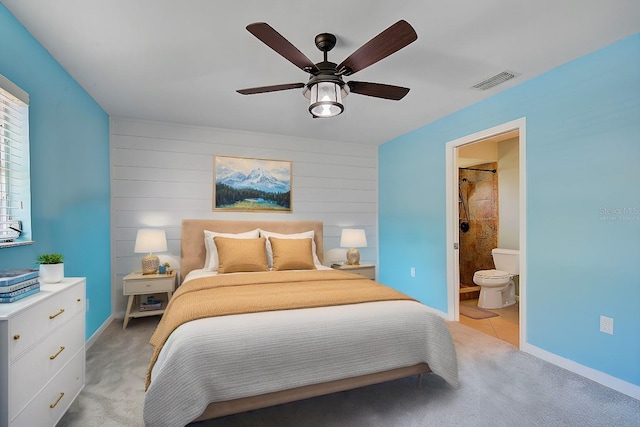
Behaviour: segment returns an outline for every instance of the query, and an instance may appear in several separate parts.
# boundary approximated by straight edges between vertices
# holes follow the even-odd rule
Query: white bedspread
[[[404,367],[426,362],[434,373],[440,376],[453,386],[458,385],[456,356],[451,336],[443,320],[431,313],[422,304],[411,301],[389,301],[328,307],[235,315],[196,320],[180,326],[167,340],[152,371],[152,382],[145,395],[144,418],[145,426],[162,427],[183,426],[199,416],[210,402],[223,401]]]

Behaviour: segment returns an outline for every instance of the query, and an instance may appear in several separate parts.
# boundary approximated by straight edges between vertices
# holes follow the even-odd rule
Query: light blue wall
[[[33,245],[0,249],[0,268],[34,268],[37,255],[46,252],[59,252],[65,256],[65,276],[81,276],[87,278],[87,297],[90,301],[90,309],[87,314],[86,336],[90,337],[111,314],[109,171],[109,118],[96,102],[85,92],[12,15],[4,6],[0,4],[0,73],[30,94],[31,192]]]
[[[380,279],[437,309],[447,313],[445,233],[445,145],[448,141],[522,117],[526,117],[527,245],[527,335],[529,343],[547,351],[636,385],[640,385],[640,158],[640,38],[639,34],[571,62],[477,104],[386,143],[379,148],[379,215]],[[599,315],[614,317],[614,336],[599,332]],[[601,214],[602,209],[628,209],[626,217],[611,221]],[[416,278],[409,276],[409,266],[416,266]]]

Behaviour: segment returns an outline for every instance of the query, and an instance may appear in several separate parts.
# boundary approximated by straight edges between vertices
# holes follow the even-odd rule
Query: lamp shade
[[[167,244],[165,231],[161,229],[140,229],[137,234],[134,251],[136,253],[143,253],[162,252],[167,251]]]
[[[350,248],[367,247],[367,243],[365,231],[364,229],[343,229],[342,231],[340,245],[342,247]]]
[[[349,248],[346,254],[348,265],[359,265],[360,258],[360,254],[357,248],[360,247],[366,247],[367,245],[365,230],[363,229],[342,229],[340,246],[343,247]]]
[[[158,270],[159,264],[159,260],[157,256],[152,254],[152,252],[162,252],[167,251],[167,244],[165,231],[160,229],[140,229],[137,234],[134,251],[136,253],[148,253],[142,260],[142,274],[154,274]]]

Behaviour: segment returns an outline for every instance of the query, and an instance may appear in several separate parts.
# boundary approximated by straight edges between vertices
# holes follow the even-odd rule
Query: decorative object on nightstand
[[[142,258],[142,275],[154,274],[158,271],[159,263],[159,258],[152,252],[163,252],[167,251],[167,244],[165,231],[161,229],[140,229],[137,234],[134,251],[136,253],[147,253],[147,255]]]
[[[170,271],[169,269],[170,265],[168,262],[164,262],[164,263],[159,265],[158,269],[158,273],[161,274],[166,274]]]
[[[367,247],[367,243],[365,231],[364,229],[343,229],[341,236],[340,246],[344,248],[349,248],[346,255],[348,265],[359,265],[360,259],[360,251],[356,248]]]
[[[128,301],[123,326],[124,330],[127,326],[130,318],[143,317],[162,314],[175,289],[175,272],[171,270],[171,273],[161,274],[143,274],[139,272],[131,273],[124,277],[123,282],[123,294],[128,297]]]
[[[357,274],[372,280],[375,280],[375,265],[371,264],[361,264],[357,265],[341,264],[337,263],[331,265],[331,268],[355,274]]]
[[[64,277],[64,270],[63,255],[55,253],[49,254],[42,254],[37,257],[37,262],[40,266],[39,271],[40,281],[44,283],[59,283]]]

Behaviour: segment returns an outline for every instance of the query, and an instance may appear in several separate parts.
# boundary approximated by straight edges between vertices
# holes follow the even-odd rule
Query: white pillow
[[[314,238],[314,230],[312,230],[305,232],[290,234],[282,234],[263,230],[259,228],[260,237],[264,237],[267,239],[266,243],[267,257],[269,268],[273,268],[273,252],[269,241],[269,237],[273,237],[283,239],[300,239],[311,238],[312,244],[313,261],[315,266],[323,266],[319,259],[317,255],[317,250]]]
[[[259,237],[259,228],[251,231],[240,233],[227,233],[213,232],[208,230],[204,230],[204,238],[206,253],[204,268],[207,271],[217,271],[219,266],[219,260],[216,246],[213,238],[217,236],[221,237],[243,239],[251,239]]]

